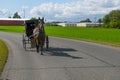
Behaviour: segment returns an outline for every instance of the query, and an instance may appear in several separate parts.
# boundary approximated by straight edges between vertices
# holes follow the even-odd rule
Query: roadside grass
[[[98,28],[88,28],[72,27],[68,27],[52,26],[45,26],[45,31],[48,36],[51,36],[60,37],[74,39],[87,41],[94,42],[98,43],[105,44],[113,46],[117,46],[120,47],[120,34],[119,36],[120,32],[120,29],[114,29]],[[23,33],[24,31],[24,26],[0,26],[0,31],[15,32]]]
[[[8,49],[5,43],[1,40],[0,41],[0,76],[2,72],[7,58],[8,54]]]
[[[0,31],[9,32],[14,32],[23,33],[24,31],[24,27],[22,26],[0,26]]]

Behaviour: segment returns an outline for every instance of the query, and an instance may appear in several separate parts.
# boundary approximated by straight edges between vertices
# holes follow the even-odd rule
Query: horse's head
[[[44,20],[44,18],[40,19],[39,17],[38,19],[38,25],[39,29],[43,28]]]
[[[41,19],[39,16],[38,21],[41,22],[43,25],[44,23],[44,17]]]

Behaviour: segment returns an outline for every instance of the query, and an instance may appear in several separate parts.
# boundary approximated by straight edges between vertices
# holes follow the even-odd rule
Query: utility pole
[[[93,27],[96,27],[96,16],[95,19],[95,26]]]
[[[23,8],[24,16],[25,19],[25,8]]]
[[[26,14],[26,9],[29,7],[26,6],[24,6],[22,7],[23,11],[23,18],[25,18],[26,17],[25,12]]]

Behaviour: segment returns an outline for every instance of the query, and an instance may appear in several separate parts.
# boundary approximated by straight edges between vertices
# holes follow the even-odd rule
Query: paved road
[[[10,51],[9,52],[9,57],[5,68],[2,77],[3,79],[16,80],[120,80],[120,48],[116,48],[108,46],[100,45],[93,43],[86,42],[74,40],[64,39],[60,38],[50,37],[50,47],[49,51],[44,51],[44,55],[41,55],[35,52],[35,49],[29,49],[28,51],[24,51],[23,47],[22,46],[22,34],[12,33],[8,33],[0,32],[0,38],[1,38],[6,41]]]

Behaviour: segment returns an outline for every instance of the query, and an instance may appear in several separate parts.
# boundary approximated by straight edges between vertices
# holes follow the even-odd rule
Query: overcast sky
[[[45,17],[47,21],[74,21],[74,22],[86,19],[86,18],[90,18],[93,22],[96,19],[103,18],[104,15],[108,14],[111,10],[120,9],[120,0],[0,0],[0,18],[6,18],[13,15],[17,11],[22,18],[24,17],[24,9],[25,11],[25,18],[38,17],[38,16],[43,17]]]

